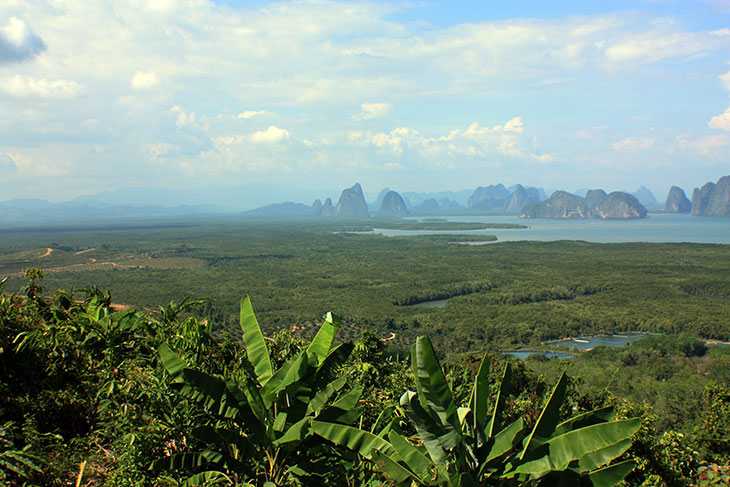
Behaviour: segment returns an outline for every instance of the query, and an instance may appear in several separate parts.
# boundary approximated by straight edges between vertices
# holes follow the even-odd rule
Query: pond
[[[510,355],[516,357],[521,360],[525,360],[528,356],[537,354],[539,355],[543,355],[548,358],[571,359],[575,356],[569,353],[555,352],[531,351],[504,351],[500,353]]]
[[[407,306],[430,307],[443,308],[446,304],[448,300],[449,299],[439,299],[441,300],[425,301],[408,305]]]
[[[627,333],[621,334],[581,337],[577,338],[571,338],[547,342],[546,345],[551,346],[558,346],[587,351],[599,346],[621,347],[646,337],[650,335],[643,333]]]

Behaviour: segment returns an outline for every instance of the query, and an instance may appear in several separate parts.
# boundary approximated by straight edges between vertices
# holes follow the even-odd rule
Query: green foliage
[[[531,431],[521,418],[506,426],[502,422],[511,373],[509,364],[505,368],[491,414],[488,415],[489,382],[488,359],[483,359],[475,379],[468,405],[457,407],[444,373],[428,338],[419,337],[411,353],[417,392],[408,391],[401,398],[401,406],[415,426],[420,446],[411,443],[394,429],[384,430],[376,434],[337,425],[315,426],[315,432],[378,462],[388,477],[398,484],[408,484],[451,486],[553,484],[565,482],[582,482],[588,485],[613,485],[623,479],[634,467],[631,461],[611,463],[631,446],[631,436],[639,430],[639,420],[608,421],[613,417],[610,408],[592,411],[560,422],[560,406],[564,400],[567,382],[565,376],[561,377]]]
[[[405,355],[418,334],[428,334],[438,349],[463,352],[474,349],[504,349],[516,345],[534,346],[547,339],[602,333],[641,331],[730,340],[730,301],[719,295],[730,274],[729,246],[694,244],[593,244],[582,242],[505,242],[494,245],[460,246],[419,237],[395,238],[334,233],[343,223],[313,222],[193,222],[183,227],[105,228],[72,231],[3,234],[0,255],[0,277],[32,266],[46,269],[45,285],[49,288],[81,289],[93,282],[101,289],[110,289],[118,302],[150,308],[191,294],[212,297],[203,314],[216,332],[225,330],[238,339],[241,331],[238,321],[240,290],[245,288],[257,304],[258,315],[269,334],[318,319],[322,309],[337,309],[345,322],[340,335],[355,338],[364,324],[383,336],[395,333],[387,348]],[[444,308],[398,306],[393,303],[413,296],[420,299],[473,283],[490,283],[491,290],[452,297]],[[99,262],[114,261],[119,265],[87,271],[65,269],[91,256]],[[687,293],[682,286],[703,286],[713,291],[713,298]],[[9,289],[20,290],[24,282],[17,274],[6,283]],[[197,260],[198,267],[171,267],[181,258]],[[57,250],[42,259],[39,242]],[[60,248],[95,250],[78,255],[61,252]],[[136,255],[133,268],[115,258]],[[35,250],[33,258],[18,256]],[[104,243],[114,250],[103,250]]]
[[[0,426],[0,481],[9,483],[15,480],[16,481],[28,479],[35,473],[41,473],[41,469],[42,461],[40,457],[27,451],[27,447],[23,449],[15,449],[14,442],[11,437],[13,424],[12,422],[7,422]]]
[[[730,270],[726,246],[641,244],[599,245],[580,243],[513,243],[465,248],[423,238],[332,235],[328,226],[305,228],[245,225],[177,229],[174,244],[169,229],[54,233],[54,253],[30,252],[18,269],[44,266],[45,279],[39,273],[22,283],[17,277],[0,279],[0,423],[10,423],[3,448],[35,457],[25,479],[5,470],[11,484],[74,485],[84,464],[83,485],[180,485],[187,480],[228,483],[225,467],[214,473],[210,463],[164,471],[147,469],[151,461],[204,451],[233,456],[228,439],[205,442],[203,429],[235,427],[233,420],[217,417],[179,391],[183,383],[172,384],[158,352],[163,342],[187,367],[226,383],[231,379],[245,397],[249,383],[262,392],[281,368],[301,356],[307,370],[315,370],[330,335],[311,345],[312,320],[324,306],[338,308],[347,317],[336,335],[348,339],[361,335],[348,359],[333,367],[328,381],[314,375],[318,385],[293,391],[312,376],[292,382],[267,410],[293,408],[297,397],[308,404],[339,377],[347,377],[347,383],[323,405],[330,408],[351,387],[363,390],[357,405],[363,412],[354,422],[335,421],[298,407],[299,415],[313,420],[301,429],[303,439],[281,444],[278,459],[292,482],[358,485],[388,481],[372,469],[408,469],[436,483],[439,471],[400,400],[403,390],[413,390],[413,408],[422,407],[418,392],[435,404],[444,397],[422,379],[419,387],[409,365],[398,356],[417,333],[430,333],[437,350],[454,352],[440,364],[457,413],[459,428],[453,428],[448,407],[431,407],[437,424],[450,425],[457,442],[476,437],[473,417],[487,416],[483,437],[494,423],[492,438],[510,439],[504,429],[522,423],[520,435],[528,438],[543,413],[541,401],[566,368],[570,375],[559,419],[613,405],[619,418],[642,417],[642,426],[631,448],[622,456],[638,465],[626,478],[627,485],[694,485],[721,480],[728,464],[730,361],[729,347],[706,346],[698,337],[726,337],[730,302],[719,294]],[[466,349],[534,343],[543,338],[630,329],[665,332],[622,349],[595,349],[565,361],[532,358],[521,362],[490,354],[488,368],[479,354],[456,354]],[[180,240],[186,241],[185,255],[208,264],[176,271],[147,267],[88,272],[57,270],[88,256],[148,253],[155,265],[182,252]],[[239,291],[244,286],[254,295],[264,343],[273,375],[264,386],[257,380],[257,360],[241,342]],[[440,309],[392,305],[397,299],[465,288],[487,282],[490,288],[451,297],[447,307]],[[0,271],[7,273],[16,252],[26,247],[27,235],[3,234]],[[250,474],[239,474],[238,483],[264,481],[269,459],[254,452],[244,460]],[[368,459],[324,443],[319,431],[351,439],[352,450],[372,453]],[[60,285],[85,289],[44,296],[42,291]],[[623,473],[620,465],[594,474],[594,481]],[[289,432],[298,439],[295,421],[284,422],[277,439]],[[714,285],[703,293],[687,293],[683,284]],[[456,472],[470,456],[446,455]],[[136,303],[149,309],[131,310],[113,303],[111,287],[117,302]],[[403,455],[396,460],[373,447],[379,444]],[[256,421],[235,431],[251,439]],[[488,401],[476,401],[474,391],[488,387]],[[215,300],[182,299],[190,293],[215,296]],[[510,361],[510,387],[502,378],[506,361]],[[519,442],[510,454],[520,455],[525,446]],[[31,297],[6,294],[9,288]],[[96,245],[96,251],[74,255]]]
[[[311,433],[314,423],[351,425],[362,413],[357,404],[362,392],[362,387],[345,391],[347,376],[334,377],[336,370],[343,365],[352,350],[352,344],[334,345],[334,339],[340,324],[339,318],[329,313],[320,329],[307,348],[285,362],[276,370],[272,365],[269,350],[253,311],[249,297],[245,296],[241,301],[240,319],[249,367],[248,374],[219,377],[189,366],[166,344],[160,346],[159,355],[173,381],[171,386],[183,397],[202,408],[208,418],[189,433],[203,448],[197,451],[180,452],[155,461],[152,468],[196,472],[185,484],[192,485],[203,477],[223,475],[236,481],[248,479],[282,485],[306,483],[322,485],[331,473],[332,453],[327,444]]]

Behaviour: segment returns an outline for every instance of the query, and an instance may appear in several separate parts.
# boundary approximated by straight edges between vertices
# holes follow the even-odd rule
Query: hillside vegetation
[[[570,365],[581,377],[563,374],[568,362],[533,358],[524,363],[497,354],[469,353],[439,359],[427,336],[416,339],[408,361],[387,356],[384,343],[366,329],[355,342],[336,343],[341,319],[328,312],[312,340],[302,340],[285,331],[267,339],[262,333],[249,297],[240,300],[239,317],[243,340],[213,336],[210,322],[196,315],[205,305],[200,299],[158,307],[158,311],[114,310],[111,295],[96,288],[77,294],[57,290],[50,298],[44,297],[42,270],[27,271],[23,297],[0,291],[0,478],[11,485],[313,485],[583,485],[610,486],[624,479],[628,485],[713,485],[727,473],[730,459],[730,392],[727,373],[730,355],[694,339],[671,337],[648,339],[622,352],[596,349]],[[654,389],[665,401],[681,401],[682,416],[671,418],[640,395]],[[610,371],[618,361],[628,366],[632,380],[625,382]],[[673,380],[674,394],[658,386],[660,380]]]
[[[538,345],[544,340],[589,334],[634,331],[683,334],[705,339],[730,340],[730,300],[726,299],[730,273],[730,246],[698,244],[594,244],[582,242],[508,242],[484,245],[455,245],[452,236],[389,237],[335,232],[354,228],[354,224],[304,224],[292,222],[228,223],[176,227],[125,228],[4,234],[0,256],[1,274],[13,275],[5,288],[19,292],[24,280],[16,274],[31,266],[45,269],[48,288],[83,289],[92,285],[111,290],[117,303],[149,308],[190,295],[209,298],[201,312],[212,324],[214,331],[239,336],[238,303],[241,294],[250,294],[267,333],[298,327],[307,331],[325,309],[336,309],[346,323],[343,338],[354,338],[362,326],[371,326],[381,337],[393,337],[387,344],[393,352],[406,352],[417,335],[428,334],[438,347],[456,351]],[[449,297],[444,308],[401,305]],[[99,268],[85,263],[92,258],[118,265]],[[54,249],[50,256],[40,257],[48,248]]]

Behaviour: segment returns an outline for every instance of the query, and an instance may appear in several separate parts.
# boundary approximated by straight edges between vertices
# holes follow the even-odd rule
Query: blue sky
[[[374,2],[211,2],[203,0],[126,0],[122,1],[10,0],[0,5],[0,199],[39,197],[55,201],[129,186],[175,188],[266,182],[305,188],[340,189],[359,181],[370,195],[386,186],[402,191],[463,189],[498,183],[570,189],[601,187],[609,191],[647,186],[662,200],[671,184],[687,190],[730,173],[730,0],[679,1],[549,2],[534,1]]]

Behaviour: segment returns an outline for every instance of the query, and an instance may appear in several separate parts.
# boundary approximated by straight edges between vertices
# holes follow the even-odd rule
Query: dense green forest
[[[234,336],[240,336],[237,318],[239,296],[251,294],[267,332],[312,325],[326,309],[336,310],[348,325],[340,332],[344,338],[356,338],[360,326],[370,326],[389,340],[390,351],[404,353],[417,335],[428,334],[437,346],[457,351],[535,346],[545,340],[589,334],[634,331],[682,334],[708,339],[730,340],[730,246],[699,244],[593,244],[582,242],[508,242],[480,245],[453,244],[454,235],[395,237],[337,232],[354,229],[363,223],[312,222],[230,222],[152,226],[135,225],[69,231],[5,232],[0,253],[0,275],[11,276],[5,288],[16,291],[23,287],[22,270],[31,267],[45,268],[47,288],[80,289],[93,285],[111,291],[117,303],[149,308],[190,295],[210,298],[201,313],[212,322],[215,331],[227,330]],[[449,297],[444,308],[401,305]]]
[[[240,303],[241,340],[214,336],[209,322],[195,314],[205,308],[202,299],[162,306],[156,311],[114,310],[110,294],[95,288],[76,294],[59,291],[45,298],[42,270],[29,270],[22,296],[0,291],[0,478],[10,485],[435,485],[443,486],[496,485],[726,485],[730,465],[730,354],[725,347],[709,349],[701,340],[676,336],[648,337],[623,350],[597,348],[569,362],[534,356],[523,362],[496,353],[437,354],[426,336],[416,339],[408,360],[387,355],[384,341],[365,328],[355,342],[337,342],[341,320],[328,312],[312,340],[299,339],[287,330],[265,338],[247,296]]]
[[[730,467],[730,347],[707,344],[730,339],[730,249],[727,245],[557,242],[512,242],[469,245],[454,242],[489,242],[489,235],[388,237],[355,232],[363,223],[230,222],[4,231],[0,264],[0,474],[9,485],[263,485],[465,485],[611,485],[625,476],[624,484],[652,486],[727,485]],[[498,351],[525,347],[542,350],[545,339],[629,331],[659,333],[622,348],[597,348],[563,361],[536,354],[521,362]],[[625,430],[581,460],[560,460],[546,445],[558,444],[567,430],[566,422],[578,444],[593,444],[588,425]],[[242,313],[242,295],[250,295],[258,320],[252,329],[253,310]],[[420,303],[446,299],[445,307],[424,307]]]

